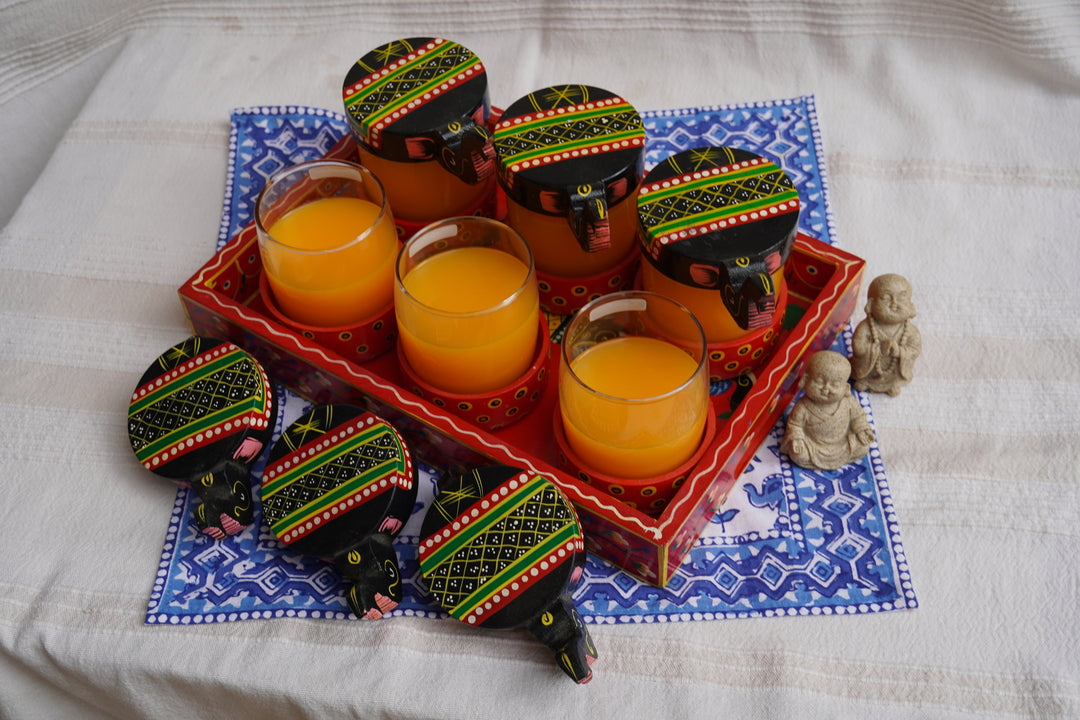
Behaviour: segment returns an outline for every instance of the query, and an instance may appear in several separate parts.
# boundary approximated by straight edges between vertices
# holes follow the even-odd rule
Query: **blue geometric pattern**
[[[705,620],[749,616],[866,613],[918,607],[878,446],[860,463],[825,473],[792,466],[778,451],[786,417],[777,424],[666,588],[649,586],[589,554],[583,581],[573,596],[587,623],[609,623]],[[276,617],[353,618],[343,597],[344,588],[331,564],[285,551],[264,525],[256,491],[255,523],[240,534],[217,542],[197,531],[191,519],[192,493],[178,490],[145,620],[150,624],[193,624]],[[711,143],[735,146],[774,158],[791,177],[803,202],[799,228],[820,240],[835,242],[813,97],[790,100],[642,113],[648,139],[646,162],[648,168],[670,153]],[[218,248],[250,221],[254,201],[267,178],[282,167],[322,156],[348,129],[342,116],[327,110],[291,106],[242,109],[233,113],[228,178]],[[390,614],[447,618],[421,587],[417,550],[420,523],[434,495],[434,472],[421,466],[418,502],[395,544],[405,585],[405,600]],[[304,400],[280,387],[282,402],[274,438],[309,407]],[[850,332],[838,340],[835,349],[848,353]],[[257,488],[264,458],[253,465],[252,479]],[[872,423],[873,418],[867,394],[857,394]]]

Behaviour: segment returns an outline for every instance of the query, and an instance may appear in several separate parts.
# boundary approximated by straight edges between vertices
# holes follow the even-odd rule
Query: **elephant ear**
[[[396,554],[389,536],[384,533],[375,533],[354,547],[335,558],[335,565],[348,587],[346,599],[353,613],[360,619],[380,619],[399,605],[403,598],[402,582]]]

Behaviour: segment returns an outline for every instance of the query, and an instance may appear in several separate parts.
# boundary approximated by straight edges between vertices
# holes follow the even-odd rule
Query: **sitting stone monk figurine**
[[[914,362],[921,352],[921,336],[910,320],[917,315],[911,299],[911,286],[903,276],[887,273],[874,279],[868,288],[867,316],[856,328],[853,338],[853,376],[856,389],[898,395],[902,387],[912,379]]]
[[[843,355],[832,351],[821,351],[813,354],[809,360],[801,384],[805,394],[796,403],[789,417],[781,448],[795,464],[808,469],[832,470],[862,458],[875,438],[864,411],[852,394],[848,382],[851,370],[850,363]]]

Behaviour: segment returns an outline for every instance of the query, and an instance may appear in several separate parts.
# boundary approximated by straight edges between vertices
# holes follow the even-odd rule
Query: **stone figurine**
[[[821,351],[813,354],[807,364],[805,374],[800,384],[805,394],[797,401],[789,417],[781,448],[795,464],[808,469],[833,470],[864,457],[875,437],[863,409],[851,392],[848,382],[851,372],[850,362],[843,355],[832,351]]]
[[[921,352],[921,335],[911,321],[917,314],[911,299],[911,285],[903,276],[887,273],[876,278],[869,285],[866,309],[867,317],[857,326],[853,338],[853,357],[852,361],[854,385],[857,390],[886,393],[895,397],[912,378],[914,364]]]

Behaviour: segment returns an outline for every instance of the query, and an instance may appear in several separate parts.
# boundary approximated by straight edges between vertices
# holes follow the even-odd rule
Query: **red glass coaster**
[[[623,260],[608,270],[587,277],[565,277],[550,275],[537,270],[541,306],[549,312],[563,315],[572,313],[593,299],[610,293],[628,289],[634,284],[640,258],[640,253],[636,249]]]
[[[293,320],[284,314],[276,305],[266,272],[262,272],[259,279],[261,300],[275,320],[325,348],[329,349],[354,362],[361,364],[372,360],[391,349],[396,343],[397,330],[393,302],[389,303],[384,309],[356,324],[336,327],[323,327],[307,325]]]
[[[715,413],[710,405],[702,440],[694,454],[680,466],[660,476],[636,479],[618,478],[601,472],[589,466],[576,455],[571,448],[564,431],[561,414],[557,405],[553,413],[552,428],[559,454],[559,462],[563,469],[597,489],[648,515],[656,516],[664,510],[711,445],[716,429]]]
[[[452,393],[436,388],[418,376],[409,364],[399,343],[397,352],[397,359],[408,389],[436,406],[444,409],[486,430],[494,430],[512,425],[528,415],[539,404],[549,380],[550,372],[546,366],[551,346],[546,320],[542,317],[538,330],[537,349],[534,361],[522,376],[512,383],[488,393],[476,394],[462,394]]]

